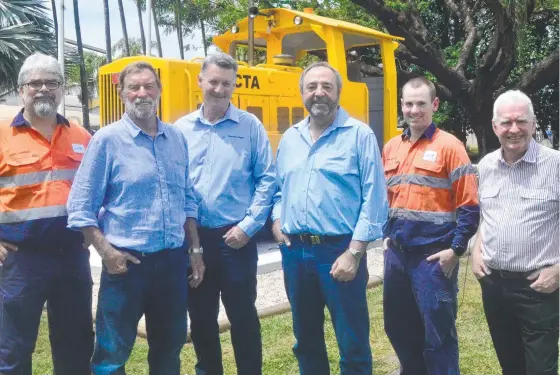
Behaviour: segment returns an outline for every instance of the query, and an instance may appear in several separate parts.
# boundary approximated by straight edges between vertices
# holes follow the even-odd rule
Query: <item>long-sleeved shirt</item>
[[[199,206],[199,222],[202,227],[215,228],[236,224],[250,237],[263,227],[269,215],[275,188],[275,171],[270,143],[264,127],[254,115],[230,105],[223,118],[212,125],[203,118],[204,104],[200,109],[178,120],[175,125],[184,135],[189,144],[190,174]]]
[[[339,108],[333,124],[323,132],[316,142],[312,141],[309,128],[309,116],[286,131],[280,142],[277,153],[277,182],[279,189],[275,196],[273,214],[273,220],[280,219],[283,232],[287,234],[310,233],[320,235],[335,235],[352,234],[352,239],[360,241],[374,241],[382,236],[382,227],[386,220],[388,210],[387,195],[380,153],[375,135],[369,127],[356,119],[350,117],[344,109]]]
[[[392,139],[384,146],[383,159],[390,203],[389,219],[384,230],[384,235],[406,247],[415,248],[426,246],[447,248],[451,247],[459,252],[465,252],[469,239],[476,233],[479,222],[479,209],[476,176],[463,144],[452,135],[439,129],[432,123],[420,138],[415,143],[411,142],[409,128],[401,135]]]
[[[184,225],[187,217],[197,218],[197,206],[189,176],[189,163],[186,139],[177,129],[158,120],[158,129],[156,137],[151,137],[134,124],[126,113],[121,120],[101,129],[95,134],[86,151],[81,165],[75,177],[68,201],[68,225],[72,230],[90,226],[99,227],[109,242],[115,246],[145,252],[153,252],[168,248],[181,247],[185,238]]]
[[[501,148],[485,156],[478,165],[480,188],[479,192],[482,217],[480,228],[482,239],[482,258],[488,266],[495,269],[522,272],[531,271],[560,262],[560,152],[545,147],[532,140],[524,156],[510,166],[504,161]]]

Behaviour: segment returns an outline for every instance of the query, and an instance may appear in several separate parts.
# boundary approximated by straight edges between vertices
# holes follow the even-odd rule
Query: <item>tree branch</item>
[[[523,74],[515,85],[515,87],[529,95],[534,93],[551,82],[554,81],[558,81],[559,73],[559,55],[560,51],[558,47],[538,64],[528,71]]]
[[[473,17],[472,11],[467,8],[466,0],[462,0],[460,10],[464,24],[464,26],[467,36],[459,57],[458,62],[455,68],[461,75],[465,76],[465,70],[467,63],[469,59],[472,55],[479,38],[478,37],[477,31]]]

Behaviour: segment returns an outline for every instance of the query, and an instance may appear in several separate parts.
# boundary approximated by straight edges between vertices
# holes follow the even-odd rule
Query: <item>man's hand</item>
[[[491,271],[487,265],[484,262],[482,258],[482,253],[479,251],[474,250],[472,254],[472,271],[476,278],[480,279],[488,275],[490,275]]]
[[[330,273],[333,278],[339,281],[343,282],[352,281],[355,277],[359,266],[360,260],[355,259],[353,255],[347,250],[337,258],[332,267]]]
[[[0,264],[1,266],[4,262],[7,256],[9,251],[17,251],[18,247],[17,246],[10,243],[4,241],[0,241]]]
[[[459,257],[456,255],[452,249],[447,249],[439,252],[430,256],[426,260],[430,262],[438,260],[442,271],[447,278],[451,277],[453,271],[457,265],[459,261]]]
[[[112,247],[104,251],[101,257],[104,264],[109,274],[122,274],[128,271],[127,261],[130,261],[135,264],[140,264],[140,260],[135,257],[127,252],[122,252]]]
[[[280,219],[276,219],[273,224],[272,229],[272,233],[275,240],[279,245],[281,244],[285,244],[286,246],[290,246],[291,244],[289,237],[282,232]]]
[[[533,290],[543,293],[551,293],[557,290],[559,286],[559,265],[553,265],[541,269],[534,272],[526,278],[534,282],[530,286]]]
[[[203,280],[205,270],[205,266],[202,254],[196,254],[192,253],[194,254],[190,254],[190,265],[192,269],[192,273],[189,277],[189,284],[192,288],[196,288],[200,285]]]
[[[230,247],[235,249],[239,249],[243,247],[247,244],[250,239],[244,231],[236,225],[229,230],[223,237],[225,240],[225,244]]]

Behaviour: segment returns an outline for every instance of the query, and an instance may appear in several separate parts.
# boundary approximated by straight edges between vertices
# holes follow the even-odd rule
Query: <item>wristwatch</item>
[[[350,247],[348,250],[354,258],[354,259],[359,260],[360,260],[364,253],[364,251],[360,251],[356,249]]]
[[[199,248],[189,248],[187,252],[189,254],[203,254],[203,248],[201,247],[197,247]]]

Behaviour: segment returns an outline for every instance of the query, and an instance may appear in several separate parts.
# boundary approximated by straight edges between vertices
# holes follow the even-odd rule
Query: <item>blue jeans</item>
[[[93,375],[125,374],[125,365],[131,353],[137,334],[137,325],[143,314],[145,318],[149,349],[148,357],[149,373],[155,375],[180,375],[180,353],[186,341],[187,329],[187,296],[188,286],[187,281],[188,255],[184,249],[167,249],[143,256],[135,251],[120,249],[129,252],[140,260],[141,264],[128,264],[128,271],[123,274],[109,274],[104,267],[101,277],[96,323],[96,331],[97,339],[92,360]]]
[[[349,282],[340,282],[332,278],[329,273],[334,262],[348,247],[351,235],[337,242],[319,245],[306,245],[291,235],[291,246],[280,245],[286,292],[292,309],[293,327],[296,343],[293,350],[298,361],[301,375],[328,375],[330,372],[324,336],[324,309],[326,305],[331,315],[340,355],[340,374],[345,375],[372,375],[372,357],[369,339],[369,319],[366,296],[366,288],[368,280],[367,261],[365,256],[361,261],[355,278]]]
[[[228,228],[199,228],[200,241],[204,249],[203,257],[206,267],[203,282],[196,288],[189,288],[189,314],[191,321],[191,335],[197,358],[196,375],[223,375],[223,370],[218,321],[220,294],[228,319],[231,324],[231,337],[237,368],[238,375],[260,375],[262,371],[262,349],[260,324],[255,304],[257,293],[257,282],[256,278],[258,258],[256,243],[251,239],[244,248],[234,249],[226,245],[222,237]]]
[[[459,375],[457,330],[455,325],[457,310],[457,278],[459,266],[455,268],[450,278],[444,276],[438,261],[427,262],[426,257],[440,251],[435,249],[430,252],[419,252],[388,249],[385,253],[385,267],[383,289],[383,301],[385,330],[401,364],[401,375]]]
[[[90,374],[89,363],[93,349],[94,339],[91,306],[92,282],[89,261],[89,251],[82,248],[81,244],[75,248],[66,250],[52,249],[31,250],[21,249],[15,252],[9,252],[4,264],[0,269],[0,375],[32,375],[32,354],[35,347],[43,307],[46,301],[48,305],[47,310],[54,371],[58,375],[81,375]]]

